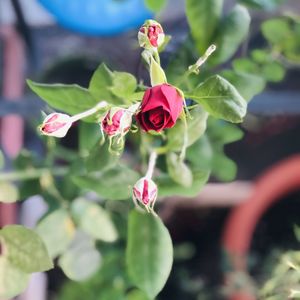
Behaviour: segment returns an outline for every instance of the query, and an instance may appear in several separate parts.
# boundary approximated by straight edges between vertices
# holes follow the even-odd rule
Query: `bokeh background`
[[[300,223],[300,187],[292,181],[300,177],[300,160],[299,156],[300,144],[300,35],[298,32],[298,62],[289,65],[284,76],[275,82],[268,82],[265,90],[250,102],[246,119],[240,127],[244,133],[242,140],[225,146],[225,153],[237,163],[237,177],[232,183],[222,183],[213,178],[196,199],[168,198],[161,211],[161,216],[169,229],[175,244],[175,263],[170,279],[158,299],[222,299],[221,293],[225,274],[228,270],[223,247],[242,252],[246,246],[238,243],[242,240],[251,241],[250,250],[247,254],[247,267],[251,276],[237,275],[239,280],[233,280],[234,284],[240,284],[245,289],[263,285],[264,281],[271,276],[272,267],[280,261],[278,253],[300,248],[294,226]],[[67,1],[25,0],[1,0],[0,5],[0,144],[8,162],[23,148],[37,152],[41,151],[42,146],[35,129],[45,105],[25,86],[25,77],[41,82],[55,82],[87,84],[92,73],[100,62],[105,62],[113,69],[130,72],[141,78],[146,78],[147,74],[141,64],[140,53],[136,38],[136,31],[145,19],[156,16],[172,39],[162,56],[163,65],[167,65],[170,57],[177,51],[189,34],[183,0],[170,0],[162,10],[156,13],[147,8],[142,0],[127,1],[123,0],[71,0]],[[113,272],[107,283],[100,275],[84,283],[72,283],[58,270],[35,276],[30,287],[19,299],[29,300],[59,299],[64,300],[85,299],[89,300],[98,299],[97,290],[106,284],[118,284],[118,276],[122,271],[118,269],[112,271],[108,264],[108,272]],[[260,47],[265,43],[260,30],[261,23],[266,19],[291,13],[300,18],[300,0],[288,0],[279,5],[271,5],[274,1],[264,0],[263,9],[251,9],[252,22],[249,37],[244,46],[248,49]],[[18,207],[11,205],[0,205],[0,226],[21,220],[26,226],[32,226],[45,209],[42,202],[34,200]],[[63,141],[69,147],[76,147],[75,131]],[[237,206],[250,200],[255,203],[237,211]],[[229,10],[236,1],[225,0],[225,11]],[[275,190],[278,197],[274,200],[268,190]],[[243,56],[243,48],[235,56]]]

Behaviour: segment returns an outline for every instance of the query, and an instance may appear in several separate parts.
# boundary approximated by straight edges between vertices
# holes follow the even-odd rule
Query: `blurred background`
[[[160,214],[169,229],[175,244],[175,264],[168,282],[158,299],[222,299],[224,282],[228,281],[227,289],[262,289],[265,281],[269,279],[275,266],[280,263],[280,254],[299,249],[296,225],[300,223],[300,152],[300,0],[276,1],[269,0],[259,1],[244,1],[252,4],[250,10],[252,21],[250,35],[233,59],[243,58],[254,49],[263,47],[266,43],[260,29],[263,22],[268,19],[291,14],[299,24],[295,27],[297,44],[293,59],[287,60],[284,71],[270,71],[266,79],[266,88],[249,103],[248,114],[240,128],[244,134],[243,138],[225,146],[225,154],[238,164],[236,178],[227,184],[213,177],[197,198],[193,199],[174,198],[166,199]],[[17,156],[23,147],[36,153],[41,151],[42,145],[35,128],[41,118],[41,110],[45,110],[45,104],[29,91],[25,83],[26,77],[39,82],[77,83],[86,86],[92,73],[100,62],[104,62],[114,69],[130,72],[144,79],[147,75],[141,64],[140,53],[136,38],[136,32],[145,19],[156,16],[172,39],[162,56],[163,65],[168,65],[169,59],[181,46],[190,33],[185,13],[184,0],[169,0],[162,10],[155,12],[147,7],[142,0],[18,0],[0,0],[0,145],[7,161]],[[83,283],[76,283],[67,279],[60,270],[55,269],[47,275],[37,275],[29,289],[18,299],[27,300],[59,299],[63,300],[86,299],[120,299],[115,297],[97,296],[98,290],[112,283],[118,288],[121,267],[116,263],[111,267],[107,261],[108,278],[104,278],[99,275]],[[21,220],[25,225],[32,226],[45,210],[42,202],[33,209],[29,200],[18,212],[15,205],[0,205],[0,226]],[[230,251],[242,261],[232,263],[237,266],[233,272],[230,260],[227,256]],[[75,147],[75,132],[67,137],[64,142],[69,147]],[[225,0],[225,12],[230,10],[236,1]],[[284,284],[299,286],[299,278]],[[284,294],[274,299],[284,300],[289,298]],[[118,262],[118,253],[110,259]],[[224,63],[225,67],[231,65],[232,61]]]

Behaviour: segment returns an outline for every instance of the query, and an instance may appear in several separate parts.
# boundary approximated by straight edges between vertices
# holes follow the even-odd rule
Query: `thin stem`
[[[75,115],[71,117],[71,122],[74,122],[86,117],[87,117],[94,114],[95,113],[99,110],[107,106],[108,105],[106,101],[102,101],[97,104],[97,105],[90,109],[81,113]]]
[[[150,155],[148,167],[145,177],[148,179],[151,179],[153,174],[157,158],[157,153],[156,151],[152,151]]]
[[[185,127],[183,139],[183,144],[180,155],[179,157],[180,161],[184,161],[186,155],[186,151],[188,143],[188,128],[186,118],[183,119],[184,125],[184,129]]]
[[[68,168],[64,167],[57,167],[53,169],[52,170],[47,168],[36,169],[32,169],[21,171],[16,171],[5,173],[0,173],[0,181],[7,181],[26,180],[35,179],[40,177],[46,173],[50,172],[53,176],[61,176],[65,175],[68,171]]]

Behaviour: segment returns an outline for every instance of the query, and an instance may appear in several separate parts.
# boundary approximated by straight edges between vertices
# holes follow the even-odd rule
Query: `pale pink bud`
[[[132,113],[128,111],[125,109],[117,107],[114,107],[109,110],[104,118],[101,123],[102,129],[108,136],[124,135],[128,132],[131,126],[132,120]]]
[[[138,33],[138,38],[140,46],[146,49],[154,48],[158,48],[159,47],[163,44],[165,37],[162,26],[157,22],[153,20],[147,20],[140,29]]]
[[[154,181],[145,177],[143,177],[137,181],[133,188],[133,199],[136,204],[139,203],[143,205],[147,210],[148,211],[153,211],[153,209],[157,196],[158,191],[157,186],[154,182]]]
[[[65,114],[59,113],[52,113],[46,117],[43,123],[39,128],[41,133],[45,135],[52,136],[60,138],[64,137],[67,133],[72,124],[72,121],[70,116]]]

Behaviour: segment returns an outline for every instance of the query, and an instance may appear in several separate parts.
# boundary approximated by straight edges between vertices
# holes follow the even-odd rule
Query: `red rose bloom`
[[[140,112],[136,116],[136,118],[141,127],[146,131],[153,130],[159,132],[166,128],[170,128],[174,126],[183,108],[183,98],[179,93],[176,88],[168,84],[161,84],[148,89],[145,93],[142,102]]]

